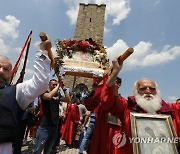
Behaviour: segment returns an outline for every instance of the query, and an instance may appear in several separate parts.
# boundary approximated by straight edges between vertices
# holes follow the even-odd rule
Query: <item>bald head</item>
[[[9,69],[11,70],[12,69],[12,65],[10,60],[7,56],[1,55],[0,56],[0,63],[2,63],[6,64]]]
[[[134,89],[135,91],[135,88],[140,96],[141,94],[141,96],[145,94],[149,94],[146,96],[148,97],[149,95],[150,94],[155,95],[157,94],[157,86],[156,82],[152,80],[147,78],[142,78],[144,79],[141,79],[135,82]],[[151,99],[150,97],[148,98],[146,99]]]
[[[10,78],[11,80],[11,75],[12,65],[8,57],[4,56],[5,55],[0,55],[0,87],[4,87],[5,85],[9,84]]]

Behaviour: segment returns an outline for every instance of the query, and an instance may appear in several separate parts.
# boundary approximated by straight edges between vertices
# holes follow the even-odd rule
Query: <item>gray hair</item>
[[[0,58],[6,59],[7,60],[11,63],[10,59],[6,56],[4,55],[0,55]]]
[[[12,64],[10,60],[7,56],[3,55],[0,55],[0,58],[6,60],[11,66],[12,69]]]

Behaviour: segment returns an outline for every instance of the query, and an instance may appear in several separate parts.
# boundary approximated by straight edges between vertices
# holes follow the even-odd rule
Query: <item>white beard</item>
[[[151,95],[152,99],[148,100],[144,98],[147,94],[142,95],[142,96],[138,94],[137,90],[134,91],[134,96],[137,103],[140,107],[148,113],[156,113],[156,111],[157,111],[161,108],[162,104],[161,106],[161,100],[160,93],[158,90],[156,95],[154,95],[150,94],[150,97]]]

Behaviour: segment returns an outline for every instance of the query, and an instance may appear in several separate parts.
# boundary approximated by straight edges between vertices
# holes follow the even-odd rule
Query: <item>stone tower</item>
[[[99,44],[103,45],[103,41],[104,25],[105,10],[106,6],[105,4],[100,5],[94,4],[88,4],[80,3],[79,8],[78,16],[75,30],[74,39],[79,40],[83,40],[87,38],[91,38]],[[93,82],[93,79],[91,78],[77,77],[66,75],[64,79],[64,83],[69,87],[71,91],[75,91],[77,92],[85,90],[91,90],[91,86]]]
[[[106,5],[104,4],[100,5],[94,4],[86,4],[80,3],[79,11],[77,21],[75,30],[74,39],[78,40],[82,40],[87,38],[91,38],[97,42],[97,43],[102,44],[103,42],[104,24],[105,11]]]

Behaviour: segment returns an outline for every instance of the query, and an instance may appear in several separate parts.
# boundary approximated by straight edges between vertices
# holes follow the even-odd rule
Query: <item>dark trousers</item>
[[[24,137],[25,132],[27,125],[27,120],[22,120],[20,126],[19,133],[17,133],[17,136],[14,143],[13,144],[13,154],[21,154],[21,149]]]
[[[53,149],[55,149],[57,145],[58,147],[60,144],[60,140],[61,136],[60,129],[62,125],[62,119],[60,117],[59,119],[58,132],[56,140],[53,146]]]

